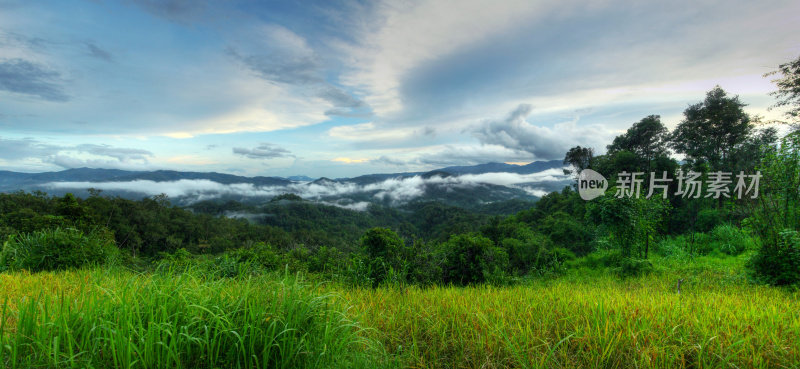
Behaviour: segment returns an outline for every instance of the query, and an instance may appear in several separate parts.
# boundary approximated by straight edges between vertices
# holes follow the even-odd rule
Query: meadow
[[[509,286],[476,285],[467,287],[390,285],[374,288],[361,288],[284,273],[244,274],[231,278],[213,277],[198,271],[136,273],[112,267],[41,273],[9,272],[1,274],[2,334],[0,361],[7,367],[221,368],[226,367],[278,368],[299,367],[518,368],[616,368],[639,367],[668,368],[792,368],[800,365],[800,292],[749,283],[744,268],[748,253],[736,257],[654,258],[655,270],[645,276],[621,278],[611,271],[575,268],[560,277],[532,279]]]

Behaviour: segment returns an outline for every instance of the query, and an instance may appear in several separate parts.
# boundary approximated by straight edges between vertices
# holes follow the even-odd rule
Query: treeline
[[[581,232],[581,242],[576,242],[569,227],[576,225],[566,213],[557,213],[537,225],[539,217],[515,220],[511,217],[490,216],[435,202],[413,203],[401,208],[373,206],[362,212],[302,200],[294,195],[282,195],[265,205],[254,207],[235,202],[201,202],[188,209],[172,206],[164,195],[135,201],[116,197],[107,197],[92,189],[90,198],[82,199],[69,194],[62,197],[49,196],[41,192],[0,194],[0,237],[4,242],[0,268],[19,267],[34,270],[57,269],[80,265],[82,261],[99,262],[102,257],[113,256],[114,261],[137,266],[144,266],[164,260],[182,264],[189,255],[225,256],[224,263],[252,262],[268,269],[277,269],[288,265],[292,269],[346,276],[354,280],[363,277],[365,283],[380,283],[389,278],[410,282],[427,283],[463,279],[463,283],[485,281],[489,274],[482,271],[491,269],[496,276],[505,275],[508,268],[513,268],[515,276],[527,274],[533,266],[543,271],[553,269],[552,250],[567,256],[586,254],[589,235]],[[569,188],[562,194],[551,194],[533,208],[541,207],[540,213],[582,205]],[[446,253],[452,261],[459,254],[458,249],[471,253],[472,270],[480,272],[473,276],[449,270],[449,266],[441,262]],[[378,233],[391,247],[367,247],[364,239]],[[99,251],[110,244],[121,252]],[[87,254],[97,247],[98,254]],[[33,264],[26,257],[41,261]],[[87,248],[80,244],[101,246]],[[485,259],[493,251],[492,260]]]

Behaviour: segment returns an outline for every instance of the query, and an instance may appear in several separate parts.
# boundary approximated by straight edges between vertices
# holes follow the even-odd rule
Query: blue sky
[[[234,1],[170,0],[0,1],[0,169],[34,172],[87,166],[139,170],[164,169],[223,172],[247,175],[298,175],[341,177],[378,172],[416,171],[451,165],[559,159],[573,145],[592,146],[602,153],[606,144],[637,120],[658,113],[670,129],[680,121],[682,111],[717,84],[746,102],[750,113],[776,119],[781,112],[767,110],[774,87],[763,74],[800,55],[800,4],[796,1],[690,1],[683,2],[575,1]]]

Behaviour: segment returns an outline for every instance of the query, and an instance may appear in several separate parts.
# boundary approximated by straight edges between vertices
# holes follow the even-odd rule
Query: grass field
[[[688,261],[656,259],[656,272],[642,277],[623,279],[599,270],[573,270],[558,279],[532,281],[508,287],[388,287],[373,289],[348,288],[335,284],[313,284],[277,275],[208,280],[192,273],[177,275],[141,274],[110,270],[82,270],[69,272],[0,274],[0,299],[4,303],[1,362],[10,367],[209,367],[323,367],[516,368],[625,368],[629,367],[690,368],[765,368],[800,367],[800,293],[748,283],[742,270],[746,256],[723,258],[706,257]],[[683,282],[680,294],[675,287],[681,278]]]

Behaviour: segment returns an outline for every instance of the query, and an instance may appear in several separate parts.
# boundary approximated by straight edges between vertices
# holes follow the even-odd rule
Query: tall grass
[[[55,278],[70,279],[83,284],[82,288],[29,294],[24,291],[16,296],[7,296],[3,306],[0,341],[0,363],[11,368],[45,367],[60,368],[321,368],[375,366],[384,362],[377,345],[362,337],[362,329],[334,307],[333,295],[316,293],[314,288],[292,278],[207,279],[193,273],[136,275],[124,272],[80,271],[49,274]]]
[[[393,353],[401,355],[410,367],[421,368],[756,368],[796,368],[800,365],[800,295],[795,292],[748,284],[739,278],[741,272],[715,268],[712,262],[700,262],[708,264],[700,267],[671,266],[672,270],[635,278],[621,279],[609,274],[589,277],[573,275],[523,286],[503,287],[484,286],[463,288],[456,287],[351,289],[346,296],[362,314],[358,319],[377,329],[372,333]],[[683,278],[681,293],[677,292],[677,282]]]
[[[656,257],[652,274],[621,279],[612,271],[577,269],[555,279],[541,279],[513,286],[355,288],[332,284],[316,285],[283,276],[269,274],[230,278],[189,269],[179,273],[134,274],[112,269],[79,270],[58,272],[0,274],[0,302],[4,301],[0,323],[0,365],[12,368],[44,367],[51,368],[344,368],[400,366],[416,368],[800,368],[800,292],[748,283],[743,267],[747,254],[734,257],[701,256],[690,258]]]

